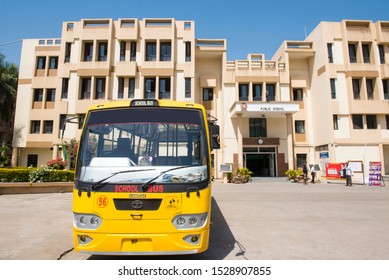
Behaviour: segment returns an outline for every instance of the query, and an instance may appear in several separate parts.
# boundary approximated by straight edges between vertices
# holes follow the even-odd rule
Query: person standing
[[[316,172],[314,164],[313,164],[310,170],[311,171],[311,175],[312,179],[311,178],[311,183],[315,183]]]
[[[304,184],[307,184],[308,173],[308,169],[306,163],[304,163],[303,166],[303,180]]]
[[[346,186],[350,186],[351,188],[352,184],[352,178],[353,172],[348,163],[347,165],[344,170],[345,170],[346,182]]]

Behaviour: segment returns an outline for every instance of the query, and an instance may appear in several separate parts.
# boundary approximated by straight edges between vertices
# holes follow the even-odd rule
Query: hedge
[[[30,175],[35,174],[42,168],[0,168],[0,182],[28,182],[32,181]],[[70,182],[74,180],[74,171],[70,170],[49,170],[51,171],[44,174],[40,181],[47,182]]]

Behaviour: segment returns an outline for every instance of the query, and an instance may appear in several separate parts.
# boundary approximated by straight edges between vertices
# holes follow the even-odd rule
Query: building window
[[[68,97],[69,80],[69,78],[64,78],[63,77],[62,82],[61,99],[67,99]]]
[[[339,129],[338,122],[338,115],[333,115],[333,128],[334,130],[338,130]]]
[[[330,79],[331,96],[331,99],[336,99],[336,86],[335,84],[336,80],[334,79]]]
[[[90,99],[91,89],[91,78],[82,78],[81,85],[81,92],[80,99]]]
[[[370,44],[362,44],[362,48],[363,58],[364,63],[370,63]]]
[[[73,30],[74,27],[74,23],[67,23],[67,31]]]
[[[248,93],[249,95],[248,91],[249,87],[248,84],[239,84],[239,101],[248,101]]]
[[[327,46],[328,55],[328,59],[329,63],[333,63],[333,45],[332,43],[328,43]]]
[[[118,77],[118,99],[123,99],[124,97],[124,78],[120,77],[119,79]]]
[[[262,84],[254,84],[252,85],[253,101],[262,101]]]
[[[98,61],[107,61],[108,47],[108,43],[106,42],[99,42],[98,45]]]
[[[64,62],[67,63],[71,62],[70,61],[71,53],[71,49],[72,43],[68,42],[66,42],[65,47],[65,58]]]
[[[213,99],[213,88],[203,88],[203,101],[212,101]]]
[[[377,129],[377,119],[376,115],[366,115],[366,121],[367,129]]]
[[[104,99],[105,97],[105,89],[106,79],[104,78],[96,78],[96,86],[95,95],[95,99]]]
[[[305,134],[305,121],[297,121],[296,119],[295,124],[295,133],[298,134]]]
[[[171,42],[161,42],[160,45],[160,61],[171,61]]]
[[[382,80],[383,84],[384,98],[384,100],[389,100],[389,79],[384,79]]]
[[[135,92],[135,78],[129,78],[128,93],[128,98],[134,98]]]
[[[49,60],[49,69],[58,69],[58,57],[50,57]]]
[[[83,61],[92,61],[93,55],[93,42],[85,42],[84,45],[84,50]]]
[[[380,62],[381,64],[385,64],[385,54],[384,45],[378,45],[379,49]]]
[[[250,118],[249,121],[249,137],[267,137],[267,125],[266,118]]]
[[[46,102],[55,102],[55,99],[56,89],[47,89],[46,92]]]
[[[187,62],[191,62],[191,43],[190,41],[186,41],[185,44],[185,61]]]
[[[170,99],[171,87],[170,78],[160,78],[159,81],[159,99]]]
[[[192,79],[190,78],[185,78],[185,98],[190,98],[191,96],[191,83]]]
[[[271,101],[275,101],[275,84],[266,84],[266,100],[267,102]]]
[[[184,29],[189,30],[187,29],[191,29],[191,22],[184,22]]]
[[[349,55],[349,59],[350,63],[357,63],[356,48],[356,44],[348,44]]]
[[[39,134],[40,132],[40,121],[34,120],[31,121],[30,132],[32,134]]]
[[[356,100],[360,100],[360,80],[358,79],[352,79],[353,94],[353,98]]]
[[[307,164],[307,154],[296,154],[297,163],[297,167],[301,167],[301,168],[305,165]]]
[[[301,89],[293,89],[293,101],[303,101],[303,90]]]
[[[37,69],[40,70],[45,69],[46,67],[46,57],[44,57],[40,56],[42,57],[37,57]]]
[[[125,41],[121,41],[120,44],[119,57],[119,61],[125,61],[126,47],[126,43]]]
[[[136,41],[132,41],[130,45],[130,61],[136,61],[136,48],[137,44]]]
[[[42,102],[43,100],[43,89],[34,89],[34,100],[32,101],[37,102]]]
[[[53,121],[43,121],[43,134],[52,134],[53,132]]]
[[[372,79],[366,79],[366,83],[367,95],[368,100],[374,100],[374,80]]]
[[[148,61],[156,61],[156,42],[146,42],[146,56],[145,60]]]
[[[145,78],[144,87],[144,98],[152,99],[155,98],[156,83],[156,79],[154,78]]]
[[[352,115],[353,129],[363,129],[363,116],[361,115]]]

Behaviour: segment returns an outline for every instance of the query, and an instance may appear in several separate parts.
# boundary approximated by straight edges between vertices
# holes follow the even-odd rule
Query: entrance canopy
[[[291,114],[295,113],[299,111],[299,104],[292,102],[258,102],[254,101],[254,102],[237,101],[231,106],[230,110],[231,114],[231,118],[236,118],[238,114],[245,118],[258,117],[258,113],[266,117],[270,117],[274,118],[281,117],[279,118],[285,117],[286,114]]]

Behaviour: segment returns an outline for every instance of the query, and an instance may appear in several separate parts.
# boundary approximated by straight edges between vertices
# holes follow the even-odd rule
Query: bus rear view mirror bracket
[[[214,124],[210,124],[209,126],[210,140],[210,146],[211,150],[216,149],[220,149],[220,128],[219,126]]]

